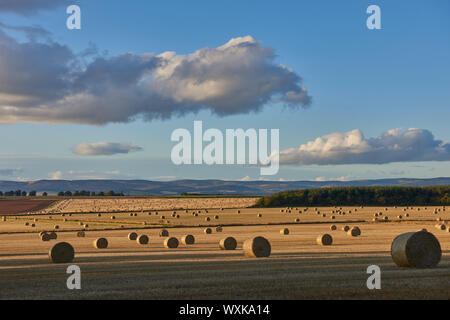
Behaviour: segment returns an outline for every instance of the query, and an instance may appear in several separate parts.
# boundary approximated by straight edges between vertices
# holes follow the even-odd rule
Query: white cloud
[[[62,171],[57,171],[55,172],[49,173],[49,176],[51,180],[61,180],[63,175]]]
[[[433,134],[429,130],[412,128],[405,131],[398,129],[392,129],[375,138],[366,139],[361,131],[357,129],[344,133],[334,133],[323,136],[301,145],[297,148],[293,148],[280,152],[280,164],[319,165],[358,164],[380,164],[396,162],[429,161],[450,161],[450,144],[434,138]]]
[[[217,48],[204,48],[188,55],[178,55],[173,52],[165,52],[159,55],[127,53],[111,57],[100,56],[92,49],[90,58],[84,54],[76,54],[68,47],[47,39],[51,36],[40,28],[0,26],[0,96],[0,123],[33,122],[103,124],[114,122],[129,122],[141,117],[146,120],[164,119],[204,110],[220,116],[257,112],[272,102],[281,102],[288,106],[297,108],[311,104],[311,99],[302,83],[302,78],[292,70],[276,63],[274,50],[249,36],[236,38]],[[12,29],[23,32],[31,39],[27,42],[18,42],[2,31]]]
[[[105,155],[126,154],[132,152],[141,151],[142,149],[141,147],[132,145],[131,143],[125,143],[103,142],[97,142],[95,143],[82,143],[77,145],[72,148],[73,153],[83,156],[96,156]]]

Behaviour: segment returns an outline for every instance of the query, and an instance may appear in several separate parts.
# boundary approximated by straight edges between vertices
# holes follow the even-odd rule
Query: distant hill
[[[20,190],[27,191],[47,192],[50,194],[55,194],[60,191],[67,191],[84,190],[98,192],[102,191],[106,192],[110,190],[117,192],[123,192],[130,195],[178,195],[184,192],[199,194],[249,195],[267,195],[286,190],[327,187],[354,186],[421,186],[450,185],[450,178],[414,179],[399,178],[399,179],[362,180],[352,181],[242,181],[206,180],[180,180],[163,182],[159,181],[137,180],[42,180],[26,182],[4,181],[0,181],[0,191]]]

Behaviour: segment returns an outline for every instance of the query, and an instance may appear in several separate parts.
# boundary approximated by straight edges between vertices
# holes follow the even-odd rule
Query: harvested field
[[[147,198],[141,199],[137,198],[105,199],[70,199],[59,201],[42,213],[57,213],[80,212],[110,212],[163,210],[189,209],[228,208],[248,207],[255,204],[258,198]]]
[[[51,200],[0,200],[0,215],[12,215],[22,213],[39,211],[46,208],[51,205],[55,201]]]
[[[402,208],[387,208],[342,208],[346,215],[336,214],[336,207],[318,208],[319,214],[312,208],[290,208],[290,213],[280,212],[280,208],[256,209],[240,208],[240,215],[233,209],[202,211],[196,218],[191,211],[178,211],[179,219],[171,219],[172,212],[161,212],[158,216],[139,213],[132,217],[126,213],[115,213],[117,220],[110,220],[111,214],[78,213],[69,216],[66,223],[61,215],[40,215],[35,228],[25,226],[26,216],[8,218],[6,222],[0,222],[0,299],[71,299],[75,298],[94,299],[272,299],[449,299],[450,249],[450,232],[435,229],[436,218],[441,218],[443,224],[449,217],[449,212],[437,207],[406,209],[410,216],[406,218]],[[393,239],[400,234],[424,229],[434,234],[442,247],[442,257],[438,267],[431,269],[398,268],[391,257],[390,250]],[[48,257],[48,251],[57,242],[68,242],[75,248],[75,258],[72,263],[80,266],[82,273],[82,290],[70,291],[66,286],[68,264],[53,264]],[[245,258],[242,248],[244,240],[263,235],[271,244],[270,258]],[[170,250],[164,247],[164,237],[159,237],[162,226],[170,232],[170,236],[180,240],[188,233],[196,237],[193,245],[181,245]],[[381,290],[370,290],[366,288],[367,268],[370,264],[381,267]],[[51,228],[56,223],[60,225],[58,240],[41,241],[37,232]],[[237,250],[220,250],[219,241],[230,236],[237,240]],[[149,243],[144,246],[128,239],[129,232],[148,235]],[[317,235],[328,233],[334,238],[332,246],[317,246]],[[362,229],[359,237],[349,237],[340,227],[345,225]],[[97,250],[91,243],[100,236],[108,239],[108,249]],[[215,232],[218,221],[205,222],[204,217],[220,214],[220,224],[223,228],[222,232]],[[383,210],[383,216],[390,216],[389,221],[372,221],[374,213]],[[80,219],[89,225],[84,238],[77,237],[77,231],[84,230],[79,224]],[[160,221],[161,214],[171,218],[169,223]],[[323,218],[321,214],[331,215],[334,209],[335,219]],[[285,227],[289,228],[289,237],[279,232]],[[202,231],[208,226],[212,228],[212,234],[206,234]],[[293,216],[300,217],[300,223],[293,223]],[[330,225],[337,225],[336,230],[330,230]],[[396,219],[402,211],[403,219]],[[141,225],[143,220],[149,223],[145,226]],[[256,213],[263,213],[259,219]]]

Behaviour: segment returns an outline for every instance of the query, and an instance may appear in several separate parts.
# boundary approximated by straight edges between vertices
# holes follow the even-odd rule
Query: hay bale
[[[138,235],[136,232],[132,232],[128,234],[128,240],[133,241],[135,241],[137,239]]]
[[[218,220],[220,218],[218,217],[220,216],[216,215],[215,214],[214,219]]]
[[[437,266],[440,261],[442,254],[441,247],[439,242],[434,235],[426,231],[420,231],[418,232],[410,232],[399,235],[393,241],[391,245],[391,256],[396,265],[400,267],[421,268],[432,268]]]
[[[331,216],[331,219],[334,220],[335,218],[335,216]]]
[[[143,245],[145,245],[149,243],[149,237],[146,235],[140,235],[136,240],[138,244]]]
[[[25,224],[25,226],[29,226],[29,222],[25,222],[24,226]]]
[[[206,222],[209,222],[210,220],[209,216],[208,218],[207,216],[205,219]]]
[[[49,233],[50,239],[52,240],[56,240],[57,239],[57,235],[56,232],[53,231]]]
[[[224,229],[220,226],[217,226],[216,228],[216,232],[222,232],[223,230]]]
[[[115,216],[111,216],[111,220],[115,220],[117,218]]]
[[[42,233],[44,234],[40,235],[40,237],[42,241],[47,242],[51,240],[51,238],[50,234],[46,233]]]
[[[167,237],[169,236],[169,232],[165,229],[162,229],[159,234],[160,237]]]
[[[257,216],[259,218],[263,217],[262,216],[262,214],[258,213]]]
[[[436,224],[435,227],[440,230],[445,230],[446,228],[447,227],[443,224]]]
[[[331,230],[333,231],[337,229],[336,225],[331,225],[330,227],[330,231]]]
[[[341,230],[345,232],[347,232],[350,228],[350,227],[346,225],[347,226],[342,227]]]
[[[231,237],[226,237],[228,238],[221,239],[219,242],[219,246],[221,250],[235,250],[237,246],[237,242],[235,238]]]
[[[323,235],[319,235],[316,240],[317,244],[323,246],[328,246],[332,245],[333,240],[331,235],[327,234],[321,234]]]
[[[280,230],[280,234],[283,235],[289,235],[289,229],[288,228],[284,228]]]
[[[181,240],[182,244],[187,245],[193,245],[195,242],[195,237],[192,235],[186,235],[181,238]]]
[[[179,242],[177,238],[172,237],[170,238],[165,239],[164,244],[165,247],[170,249],[177,248],[179,244]]]
[[[69,263],[73,261],[75,254],[74,248],[69,243],[65,242],[61,242],[56,244],[49,250],[49,256],[50,260],[54,263]]]
[[[99,238],[95,240],[94,241],[94,247],[98,249],[106,249],[108,246],[108,240],[105,238]]]
[[[77,237],[85,237],[85,232],[84,231],[81,231],[77,232]]]
[[[297,218],[293,221],[298,222],[300,222],[300,220],[301,219]]]
[[[205,234],[211,234],[212,233],[212,229],[210,228],[205,228],[204,231]]]
[[[348,229],[347,235],[349,236],[356,237],[361,235],[361,231],[358,226],[357,228],[356,226],[354,227],[352,227],[349,231]]]
[[[266,238],[259,236],[249,239],[244,242],[243,247],[244,255],[247,257],[252,258],[269,257],[271,252],[271,247],[270,243]]]

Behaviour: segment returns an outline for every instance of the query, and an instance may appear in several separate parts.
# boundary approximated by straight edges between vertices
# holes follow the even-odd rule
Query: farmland
[[[92,299],[360,299],[448,299],[450,264],[450,231],[435,228],[436,223],[445,224],[450,211],[442,206],[424,207],[304,207],[290,208],[249,208],[256,199],[243,199],[135,199],[125,198],[120,200],[114,199],[68,199],[57,202],[46,210],[38,210],[35,214],[6,216],[6,221],[0,221],[0,299],[71,299],[75,298]],[[434,234],[442,247],[442,257],[438,267],[431,269],[397,268],[390,255],[390,246],[394,238],[401,233],[420,230],[424,228]],[[75,248],[75,258],[71,264],[80,266],[82,274],[82,289],[73,291],[66,288],[66,269],[69,264],[54,264],[49,261],[48,251],[56,242],[69,242]],[[242,248],[244,240],[260,235],[269,240],[272,250],[269,258],[248,258],[243,255]],[[160,232],[163,227],[173,237],[180,239],[189,233],[195,237],[194,245],[180,245],[174,249],[165,249]],[[378,265],[382,271],[382,290],[370,290],[366,287],[367,269],[371,265]],[[219,241],[226,237],[233,237],[238,241],[236,250],[220,250]],[[130,232],[149,236],[149,243],[143,246],[127,239]],[[333,237],[333,245],[320,247],[316,242],[317,235],[328,233]],[[47,242],[41,241],[38,232],[56,230],[58,239]],[[358,226],[361,230],[360,237],[350,237],[341,229],[346,226]],[[109,240],[108,249],[95,249],[92,242],[100,236]],[[77,231],[85,231],[85,237],[77,237]],[[287,235],[279,233],[284,227],[290,231]],[[206,227],[212,228],[211,235],[204,232]],[[216,226],[220,226],[224,229],[218,232]]]

